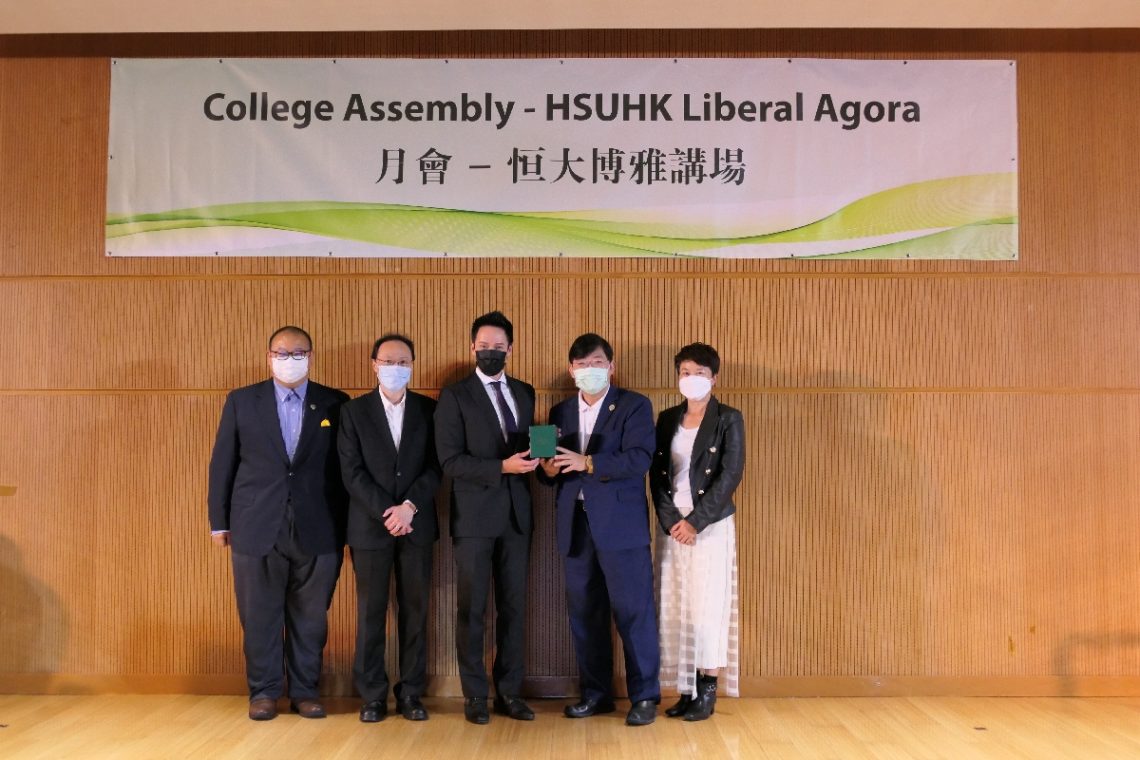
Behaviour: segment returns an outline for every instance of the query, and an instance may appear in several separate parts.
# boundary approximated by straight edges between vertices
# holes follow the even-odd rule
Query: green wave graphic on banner
[[[948,259],[1009,260],[1017,257],[1017,228],[1015,218],[991,223],[965,226],[908,240],[841,253],[802,257],[816,259]]]
[[[718,255],[713,251],[745,245],[790,244],[792,256],[823,258],[1015,258],[1017,250],[1017,182],[1015,173],[997,173],[930,180],[888,189],[857,200],[820,219],[798,227],[752,235],[719,238],[709,226],[671,221],[621,221],[620,211],[592,212],[485,212],[398,205],[316,201],[231,204],[148,214],[108,216],[106,227],[107,239],[171,230],[211,227],[265,228],[461,256],[522,256],[545,255],[591,256]],[[851,249],[812,257],[807,245],[849,241]],[[879,245],[859,245],[861,239],[902,235],[906,239]],[[804,254],[794,253],[798,245],[804,245]]]

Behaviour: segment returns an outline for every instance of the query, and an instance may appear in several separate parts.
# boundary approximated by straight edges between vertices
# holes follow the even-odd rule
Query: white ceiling
[[[265,31],[334,31],[634,28],[1140,28],[1140,0],[881,0],[872,3],[855,0],[629,0],[416,0],[412,2],[365,0],[192,0],[0,0],[0,34]]]

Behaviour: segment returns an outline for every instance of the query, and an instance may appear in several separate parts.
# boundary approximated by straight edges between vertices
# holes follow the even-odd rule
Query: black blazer
[[[694,509],[686,519],[697,532],[735,513],[736,509],[732,496],[742,479],[745,460],[745,436],[743,416],[737,409],[719,403],[714,395],[710,400],[694,441],[689,475]],[[686,402],[663,411],[658,418],[656,430],[656,450],[650,473],[650,486],[659,523],[666,532],[683,518],[673,502],[671,467],[671,444],[685,413]]]
[[[406,500],[411,501],[418,509],[412,520],[412,532],[400,538],[418,545],[429,545],[439,536],[435,498],[440,482],[440,471],[435,450],[433,419],[435,400],[417,393],[407,390],[399,450],[395,447],[379,390],[374,390],[342,406],[338,444],[343,480],[349,494],[347,544],[362,549],[380,549],[397,540],[384,526],[383,511]]]
[[[226,397],[209,467],[208,507],[211,530],[229,530],[233,552],[262,557],[275,545],[288,501],[291,502],[299,545],[308,554],[323,554],[343,551],[345,497],[335,443],[339,422],[339,408],[349,398],[343,392],[309,381],[304,402],[301,432],[292,463],[288,458],[281,432],[272,379],[231,391]]]
[[[452,479],[450,527],[452,537],[497,537],[509,531],[512,513],[520,530],[528,535],[532,528],[531,501],[528,475],[506,475],[501,472],[501,461],[529,448],[529,428],[533,422],[535,396],[533,387],[514,378],[506,378],[517,408],[519,433],[505,442],[493,404],[478,376],[473,373],[466,378],[442,389],[435,415],[435,432],[437,452],[443,472]]]

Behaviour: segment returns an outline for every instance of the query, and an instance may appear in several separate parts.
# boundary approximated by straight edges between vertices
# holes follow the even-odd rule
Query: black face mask
[[[491,376],[497,375],[504,370],[507,353],[505,351],[490,349],[478,350],[475,353],[477,367],[485,374]]]

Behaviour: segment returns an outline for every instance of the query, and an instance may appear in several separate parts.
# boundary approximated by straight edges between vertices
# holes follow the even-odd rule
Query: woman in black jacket
[[[662,686],[676,686],[681,699],[665,713],[690,721],[705,720],[714,712],[719,678],[727,695],[737,697],[739,670],[737,568],[733,494],[743,476],[745,453],[744,419],[738,410],[718,402],[712,391],[719,375],[720,359],[714,348],[700,342],[684,346],[674,359],[679,389],[687,401],[662,412],[658,418],[656,452],[649,479],[661,532],[657,546]]]

